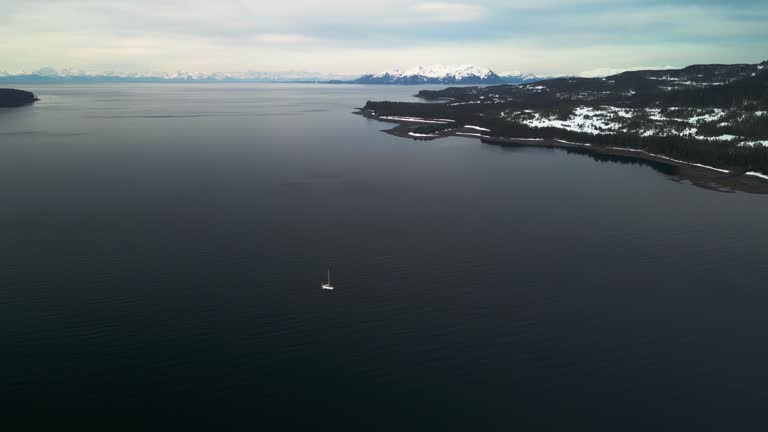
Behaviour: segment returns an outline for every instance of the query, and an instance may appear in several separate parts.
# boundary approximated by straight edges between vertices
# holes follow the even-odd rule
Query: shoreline
[[[0,108],[17,108],[32,104],[40,100],[38,99],[34,93],[28,91],[12,88],[0,88]]]
[[[423,119],[412,117],[390,116],[379,116],[365,109],[360,109],[353,113],[370,119],[395,124],[393,128],[381,131],[394,136],[416,140],[433,140],[448,137],[478,138],[482,143],[504,147],[532,147],[564,149],[590,155],[615,157],[666,165],[677,170],[675,174],[665,174],[673,180],[720,192],[741,192],[757,194],[768,194],[768,176],[745,169],[733,171],[675,159],[660,155],[652,154],[640,149],[592,145],[588,143],[578,143],[557,139],[529,138],[504,138],[487,135],[488,129],[475,126],[467,126],[426,134],[418,134],[413,131],[420,126],[439,124],[446,124],[452,121],[448,119]]]

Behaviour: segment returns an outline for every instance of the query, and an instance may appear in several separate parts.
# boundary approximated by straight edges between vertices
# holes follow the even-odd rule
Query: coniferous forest
[[[438,91],[420,91],[418,96],[425,99],[442,99],[444,103],[367,102],[363,110],[376,116],[404,116],[428,119],[451,119],[455,122],[419,126],[413,132],[428,134],[469,125],[490,129],[485,135],[500,138],[554,138],[600,146],[614,146],[638,149],[676,159],[730,169],[768,173],[768,61],[753,65],[699,65],[677,70],[627,72],[604,78],[560,78],[519,86],[454,87]]]

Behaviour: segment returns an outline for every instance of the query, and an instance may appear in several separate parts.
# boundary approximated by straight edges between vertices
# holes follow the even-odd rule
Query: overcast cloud
[[[665,1],[542,0],[430,1],[396,0],[366,2],[362,0],[288,0],[276,1],[246,0],[3,0],[3,13],[0,17],[0,70],[15,72],[46,67],[133,72],[186,70],[203,72],[256,70],[271,71],[292,69],[325,72],[357,73],[432,63],[471,63],[501,71],[518,69],[544,75],[648,66],[680,66],[695,63],[759,62],[768,58],[768,1]]]

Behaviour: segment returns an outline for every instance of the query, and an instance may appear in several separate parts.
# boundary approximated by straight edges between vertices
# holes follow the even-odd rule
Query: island
[[[430,140],[450,136],[471,137],[493,145],[555,147],[599,157],[613,157],[646,161],[671,167],[674,178],[719,191],[768,193],[768,61],[757,64],[713,65],[695,65],[680,69],[633,71],[600,78],[565,77],[518,85],[451,87],[441,90],[422,90],[417,94],[424,102],[369,101],[357,113],[372,119],[398,124],[387,133],[417,140]]]
[[[0,88],[0,108],[18,107],[34,103],[34,102],[39,100],[33,93],[26,91],[14,89],[6,89]]]

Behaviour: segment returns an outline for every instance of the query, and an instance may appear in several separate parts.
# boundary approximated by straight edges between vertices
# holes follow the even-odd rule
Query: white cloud
[[[269,44],[298,44],[313,42],[313,38],[300,34],[282,33],[265,33],[252,36],[250,39],[254,42]]]
[[[476,5],[457,3],[429,2],[415,5],[410,8],[411,12],[416,14],[418,18],[424,19],[426,21],[450,22],[473,21],[485,17],[487,11],[485,7]]]
[[[0,70],[36,69],[41,67],[134,70],[197,70],[201,72],[302,69],[325,72],[374,71],[432,63],[456,64],[471,63],[497,70],[516,69],[543,75],[559,72],[600,75],[627,69],[626,65],[656,65],[719,62],[754,62],[766,59],[768,29],[764,24],[768,6],[736,7],[723,3],[695,6],[648,4],[642,1],[611,2],[604,0],[393,0],[386,1],[326,0],[4,0],[0,19]]]

